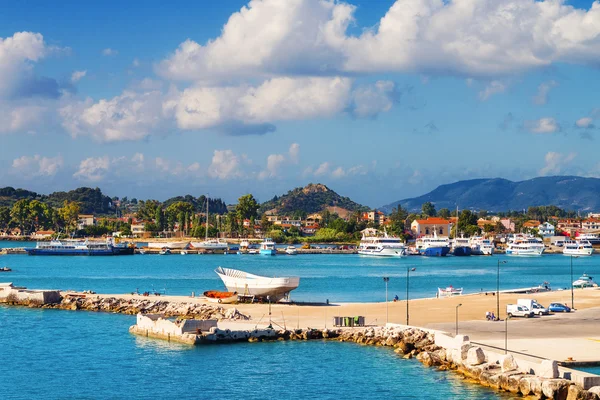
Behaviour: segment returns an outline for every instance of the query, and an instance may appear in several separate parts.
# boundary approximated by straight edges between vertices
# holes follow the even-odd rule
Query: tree
[[[0,229],[4,230],[8,229],[11,220],[10,209],[10,208],[6,206],[2,206],[1,208],[0,206]]]
[[[259,205],[255,199],[252,194],[247,194],[242,196],[238,199],[238,203],[235,208],[238,219],[243,222],[246,219],[256,218]]]
[[[390,228],[393,234],[398,235],[403,235],[405,228],[405,222],[408,216],[408,212],[399,205],[398,207],[393,209],[392,213],[390,215]]]
[[[164,231],[166,226],[165,216],[163,211],[161,207],[157,207],[155,211],[155,223],[157,228],[156,231]]]
[[[31,228],[32,231],[37,231],[41,227],[47,227],[50,221],[49,219],[50,215],[48,206],[44,203],[38,200],[32,200],[29,204],[29,209]]]
[[[437,212],[437,216],[441,218],[447,219],[450,218],[451,214],[449,210],[446,208],[442,208]]]
[[[268,216],[267,215],[263,213],[261,217],[261,223],[260,221],[261,228],[263,232],[268,232],[271,228],[273,224],[268,220]]]
[[[11,209],[10,214],[12,219],[18,226],[23,236],[26,233],[25,228],[29,225],[31,216],[29,206],[30,200],[26,199],[22,199],[15,202]]]
[[[422,213],[427,216],[432,217],[436,216],[436,212],[435,207],[432,202],[425,202],[422,206]]]
[[[80,210],[79,204],[73,201],[64,200],[63,207],[59,208],[58,212],[65,224],[67,231],[71,228],[75,229],[76,224]]]

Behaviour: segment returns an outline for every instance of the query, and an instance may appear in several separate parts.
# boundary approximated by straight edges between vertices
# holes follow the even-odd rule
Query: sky
[[[516,180],[555,175],[600,176],[598,148],[600,117],[600,3],[591,1],[531,0],[268,0],[205,2],[30,1],[12,2],[0,0],[0,184],[47,193],[84,186],[99,187],[110,196],[163,199],[183,194],[218,196],[231,203],[247,192],[263,201],[309,183],[322,183],[353,200],[374,207],[426,193],[439,185],[466,179],[499,177]]]

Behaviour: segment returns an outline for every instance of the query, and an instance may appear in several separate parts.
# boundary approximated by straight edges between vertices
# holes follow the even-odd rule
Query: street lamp
[[[407,267],[406,295],[406,324],[408,327],[409,323],[409,272],[413,272],[417,269],[415,268],[411,268]]]
[[[579,258],[579,256],[575,256],[571,255],[570,258],[570,266],[571,282],[570,287],[571,285],[571,307],[574,311],[575,310],[574,305],[574,293],[573,278],[573,258]]]
[[[455,336],[459,335],[458,334],[458,310],[462,305],[462,303],[459,303],[456,307],[456,317],[455,332]]]
[[[500,264],[506,264],[507,262],[506,260],[500,261],[498,258],[497,269],[497,289],[496,293],[497,303],[497,309],[496,318],[499,319],[500,315],[500,313],[499,308],[500,310],[499,301],[499,296],[500,268]]]
[[[271,300],[269,295],[267,295],[267,298],[269,306],[269,324],[268,329],[273,329],[272,325],[271,312]]]
[[[510,318],[511,317],[507,315],[505,319],[505,354],[507,354],[507,333],[508,321]]]
[[[385,292],[386,310],[386,325],[388,322],[388,318],[389,314],[388,311],[388,287],[389,277],[383,277],[383,281],[385,282]]]

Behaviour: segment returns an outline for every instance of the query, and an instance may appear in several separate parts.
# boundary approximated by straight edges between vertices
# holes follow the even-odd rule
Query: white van
[[[508,304],[506,307],[506,312],[508,317],[522,317],[529,318],[534,316],[534,313],[526,306],[521,305],[517,304]]]
[[[518,305],[521,305],[526,307],[534,313],[534,315],[538,315],[540,316],[549,314],[549,310],[535,300],[533,299],[518,299],[517,302]]]

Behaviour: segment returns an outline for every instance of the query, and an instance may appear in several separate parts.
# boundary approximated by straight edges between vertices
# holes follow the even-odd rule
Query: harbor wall
[[[0,283],[0,302],[16,302],[26,304],[36,304],[43,305],[60,303],[62,297],[58,290],[29,290],[23,287],[16,287],[11,284],[13,283]]]

